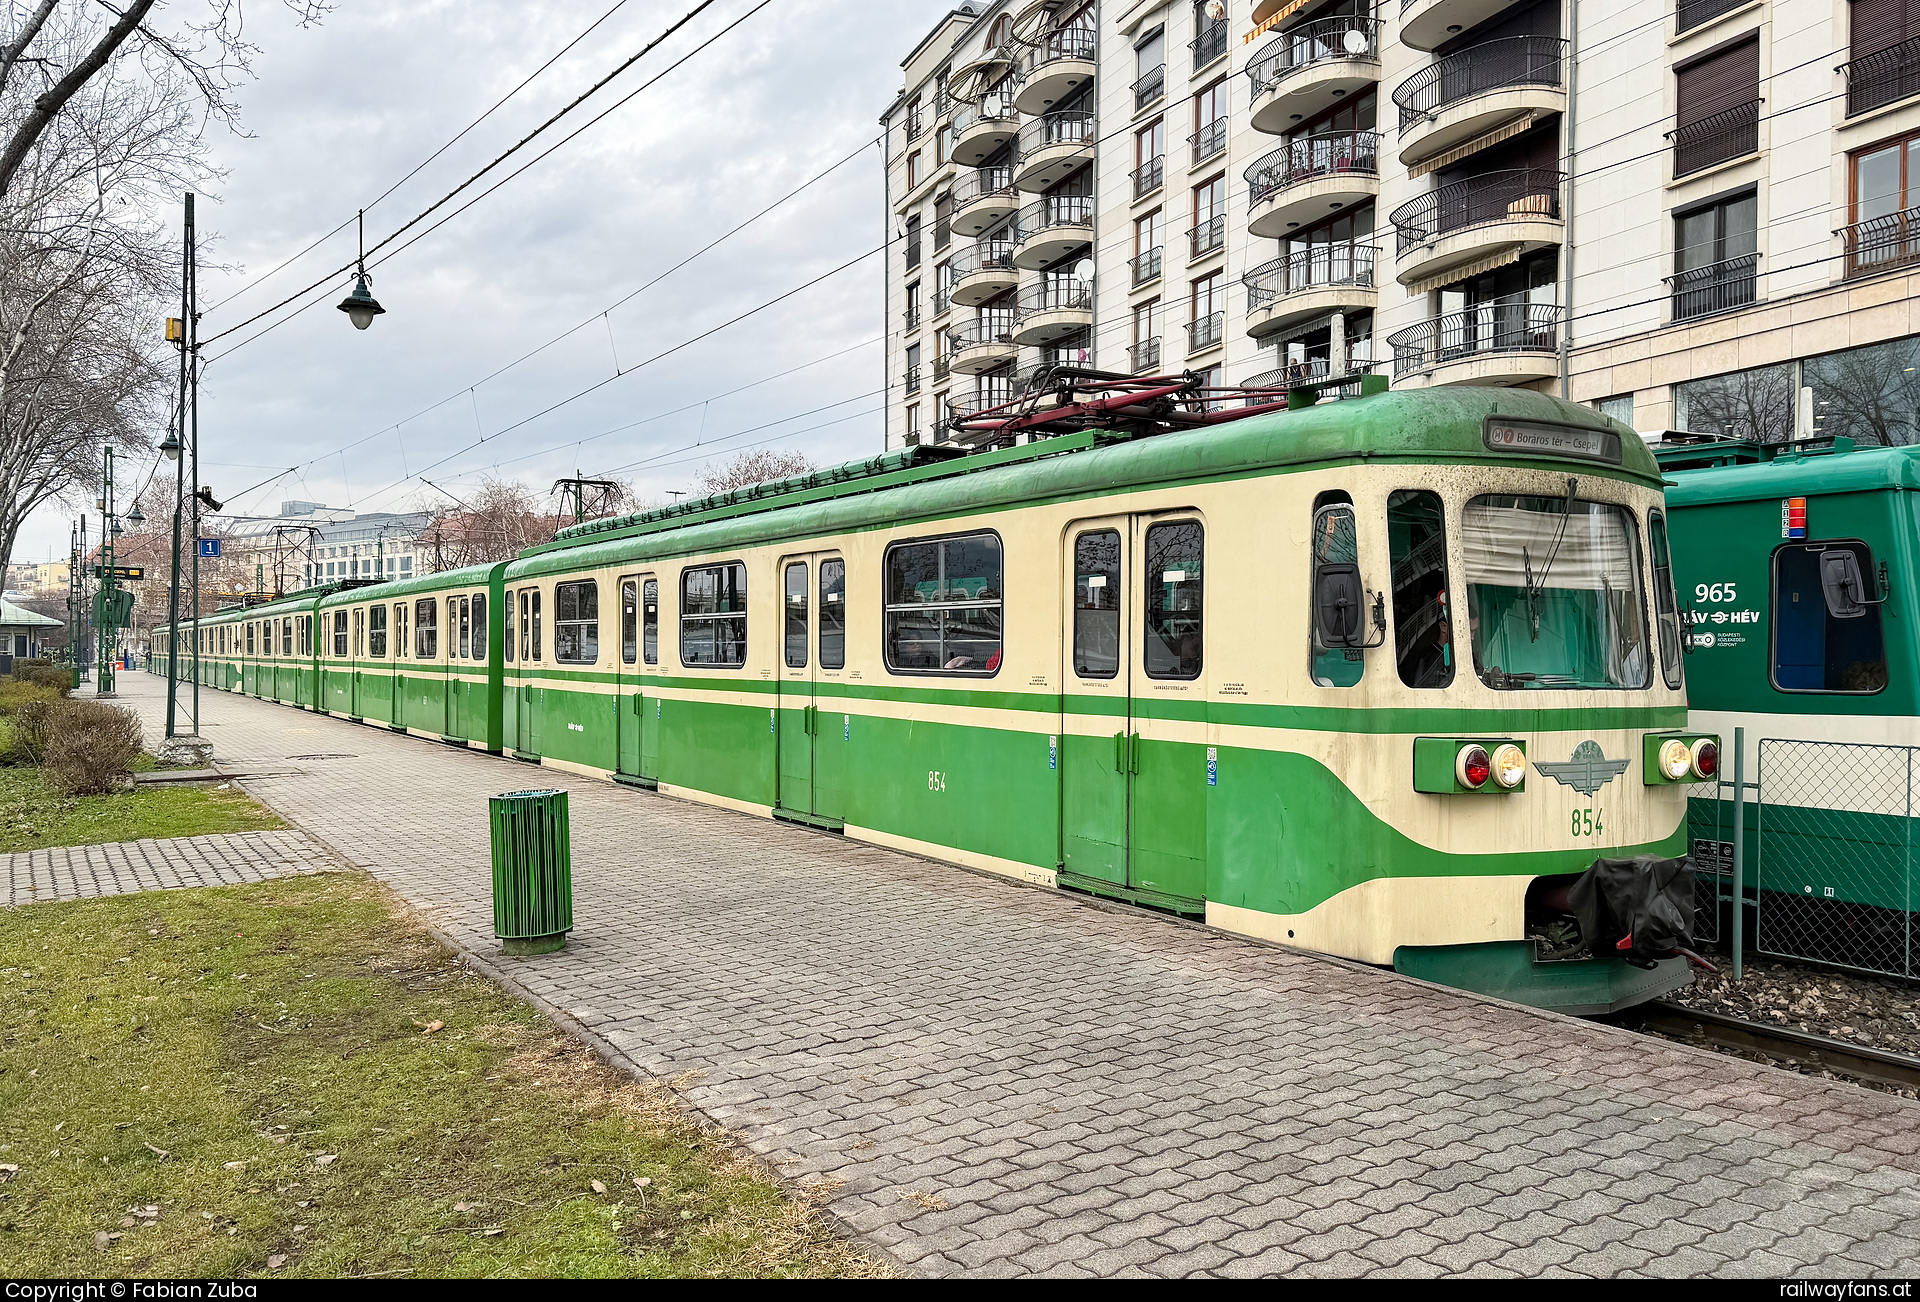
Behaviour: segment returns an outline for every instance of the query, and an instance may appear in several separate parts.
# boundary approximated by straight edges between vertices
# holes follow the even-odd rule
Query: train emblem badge
[[[1597,742],[1587,739],[1576,748],[1567,763],[1535,762],[1534,767],[1542,773],[1586,796],[1591,797],[1630,766],[1627,760],[1608,760]]]

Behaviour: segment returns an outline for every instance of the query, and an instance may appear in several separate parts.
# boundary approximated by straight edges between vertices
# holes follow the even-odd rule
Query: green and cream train
[[[509,563],[389,584],[322,589],[200,621],[201,673],[215,685],[762,816],[782,818],[1037,885],[1078,890],[1199,917],[1223,929],[1558,1008],[1590,1013],[1642,999],[1688,980],[1680,959],[1636,968],[1611,955],[1543,961],[1541,896],[1601,858],[1685,853],[1688,759],[1710,749],[1686,729],[1679,618],[1667,559],[1660,471],[1641,439],[1590,411],[1533,392],[1453,389],[1369,395],[1182,432],[1133,437],[1087,431],[966,456],[920,447],[811,476],[571,529]]]

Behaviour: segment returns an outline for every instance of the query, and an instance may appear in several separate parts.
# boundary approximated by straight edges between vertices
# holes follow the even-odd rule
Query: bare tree
[[[761,448],[743,451],[725,463],[709,463],[701,468],[695,482],[698,493],[708,495],[808,473],[815,468],[811,459],[796,451]]]
[[[444,500],[422,501],[416,509],[426,510],[432,518],[416,544],[416,550],[433,556],[432,569],[451,569],[508,560],[530,547],[551,541],[562,523],[550,495],[543,495],[520,481],[487,478],[460,503]]]

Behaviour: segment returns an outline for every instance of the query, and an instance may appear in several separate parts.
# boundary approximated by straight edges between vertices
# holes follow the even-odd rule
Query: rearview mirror
[[[1829,615],[1836,619],[1860,618],[1866,614],[1865,589],[1856,553],[1851,550],[1834,549],[1822,553],[1820,559],[1820,579]]]
[[[1352,563],[1325,563],[1316,568],[1314,580],[1314,608],[1320,643],[1329,648],[1351,648],[1364,646],[1363,627],[1365,596],[1359,565]]]

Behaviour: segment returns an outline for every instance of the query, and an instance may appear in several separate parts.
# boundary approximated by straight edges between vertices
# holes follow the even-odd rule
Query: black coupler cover
[[[1568,901],[1595,957],[1617,953],[1638,967],[1651,968],[1657,960],[1673,956],[1676,950],[1694,948],[1695,875],[1689,858],[1662,858],[1649,855],[1625,859],[1599,859],[1568,888]]]

